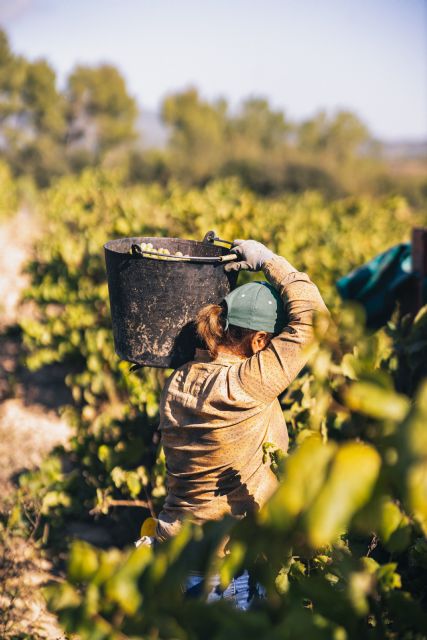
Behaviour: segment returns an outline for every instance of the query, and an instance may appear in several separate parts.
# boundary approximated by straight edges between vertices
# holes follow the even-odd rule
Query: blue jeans
[[[223,599],[228,601],[233,604],[236,608],[243,610],[248,610],[256,602],[266,597],[266,592],[264,587],[258,583],[252,583],[249,574],[247,570],[243,570],[239,575],[234,577],[230,583],[225,589],[221,589],[219,575],[210,576],[208,583],[209,588],[207,593],[206,600],[208,603],[217,601]],[[196,572],[190,572],[186,580],[184,587],[184,591],[187,598],[197,598],[202,597],[205,591],[205,579],[202,573]]]

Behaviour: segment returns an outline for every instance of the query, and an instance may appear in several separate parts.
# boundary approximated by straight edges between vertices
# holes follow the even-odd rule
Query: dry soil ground
[[[37,218],[25,209],[9,220],[0,223],[0,460],[0,507],[3,512],[13,506],[15,480],[23,469],[36,468],[54,445],[66,442],[69,434],[68,426],[58,413],[56,408],[66,394],[60,368],[50,368],[37,374],[30,374],[22,364],[19,336],[11,330],[21,315],[31,313],[31,307],[21,307],[18,302],[28,281],[23,268],[31,253],[32,247],[38,233]],[[35,552],[33,542],[9,537],[0,543],[0,638],[45,638],[51,640],[64,637],[52,617],[46,611],[39,587],[49,576],[50,564]]]

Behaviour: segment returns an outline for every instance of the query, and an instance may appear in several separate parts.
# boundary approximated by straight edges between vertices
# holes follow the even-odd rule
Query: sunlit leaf
[[[338,449],[330,464],[326,477],[319,493],[304,516],[309,540],[314,548],[321,547],[334,541],[340,534],[344,532],[352,517],[369,499],[380,469],[381,460],[374,448],[360,443],[351,442],[343,445]]]

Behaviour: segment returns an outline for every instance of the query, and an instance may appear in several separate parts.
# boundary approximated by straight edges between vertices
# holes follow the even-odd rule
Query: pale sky
[[[263,96],[293,119],[299,120],[309,117],[322,107],[331,110],[346,108],[356,112],[376,136],[386,140],[427,138],[427,0],[0,0],[0,24],[8,33],[14,50],[31,58],[46,57],[58,73],[61,85],[75,63],[94,64],[107,61],[117,65],[126,78],[130,92],[137,98],[142,108],[158,110],[162,99],[167,93],[195,85],[206,98],[226,97],[234,109],[247,95]]]

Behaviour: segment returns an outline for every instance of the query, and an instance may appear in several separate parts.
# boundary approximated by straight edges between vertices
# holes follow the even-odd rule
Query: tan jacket
[[[286,451],[288,445],[288,433],[278,397],[295,378],[307,361],[306,347],[313,337],[313,315],[315,311],[328,312],[317,288],[305,273],[288,271],[282,258],[276,256],[264,264],[263,270],[268,280],[281,294],[289,321],[281,334],[275,337],[267,348],[249,358],[223,353],[213,360],[206,351],[197,350],[195,359],[177,369],[165,384],[160,403],[160,431],[166,459],[168,493],[157,525],[156,536],[158,540],[164,540],[176,534],[184,517],[200,523],[230,514],[240,518],[249,511],[259,509],[276,489],[277,481],[267,462],[263,463],[263,442],[271,442]]]

